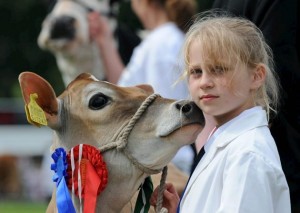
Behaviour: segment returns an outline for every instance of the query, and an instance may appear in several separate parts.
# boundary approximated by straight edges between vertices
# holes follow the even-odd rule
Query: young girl
[[[186,64],[186,73],[188,80],[190,93],[193,100],[215,124],[207,141],[204,146],[205,154],[194,170],[179,203],[179,197],[171,184],[167,184],[164,193],[164,199],[163,206],[167,208],[169,213],[175,212],[192,213],[238,212],[269,213],[274,212],[281,213],[290,212],[289,189],[281,165],[277,149],[268,127],[268,119],[271,112],[275,112],[278,101],[278,85],[272,69],[272,63],[271,52],[258,28],[251,22],[244,19],[222,16],[211,16],[202,18],[194,23],[187,34],[184,51]],[[155,206],[158,190],[156,189],[151,198],[151,204]]]

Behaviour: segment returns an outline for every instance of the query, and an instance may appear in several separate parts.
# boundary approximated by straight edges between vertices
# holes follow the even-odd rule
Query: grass
[[[27,213],[43,213],[46,211],[47,205],[46,203],[37,203],[21,201],[0,201],[0,212],[3,213],[20,213],[18,212]]]

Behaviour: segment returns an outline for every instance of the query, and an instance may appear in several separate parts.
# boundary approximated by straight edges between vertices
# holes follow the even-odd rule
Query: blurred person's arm
[[[125,67],[118,52],[111,30],[106,19],[97,12],[93,12],[88,15],[89,27],[90,34],[91,40],[95,41],[99,48],[103,63],[105,68],[106,76],[107,80],[112,83],[117,83],[120,76]]]

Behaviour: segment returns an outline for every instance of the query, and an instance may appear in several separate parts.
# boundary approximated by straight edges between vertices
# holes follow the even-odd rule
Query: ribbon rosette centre
[[[108,178],[108,171],[106,165],[100,152],[98,149],[90,145],[84,144],[79,144],[70,150],[67,156],[67,161],[68,165],[67,172],[68,179],[67,183],[70,190],[79,197],[81,204],[81,199],[84,199],[84,212],[95,212],[95,208],[98,194],[103,191],[107,184]]]

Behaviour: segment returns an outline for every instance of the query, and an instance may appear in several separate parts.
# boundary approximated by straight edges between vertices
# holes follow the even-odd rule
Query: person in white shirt
[[[125,67],[115,46],[112,33],[105,18],[99,14],[95,12],[90,13],[88,17],[91,37],[97,44],[100,50],[106,73],[107,80],[120,86],[134,86],[140,84],[150,84],[153,88],[155,93],[160,94],[163,98],[180,99],[188,99],[188,90],[186,82],[182,81],[176,84],[181,74],[183,59],[180,59],[180,51],[182,47],[186,30],[188,29],[190,19],[196,12],[196,2],[193,0],[132,0],[131,3],[133,10],[145,28],[149,33],[145,38],[134,50],[129,62]],[[172,161],[180,169],[188,174],[194,158],[194,152],[190,146],[182,147]]]
[[[195,168],[180,199],[172,184],[168,183],[163,193],[163,207],[168,209],[169,213],[181,212],[186,213],[242,213],[246,212],[257,213],[291,213],[289,190],[285,176],[283,172],[277,148],[268,126],[268,118],[277,110],[279,99],[279,86],[273,70],[271,51],[267,45],[260,30],[254,24],[248,20],[223,14],[211,13],[205,13],[198,18],[187,33],[184,49],[186,66],[185,73],[188,79],[189,89],[192,98],[199,108],[211,119],[209,124],[216,124],[204,146],[205,153]],[[157,206],[158,189],[155,189],[150,200],[151,205]]]

